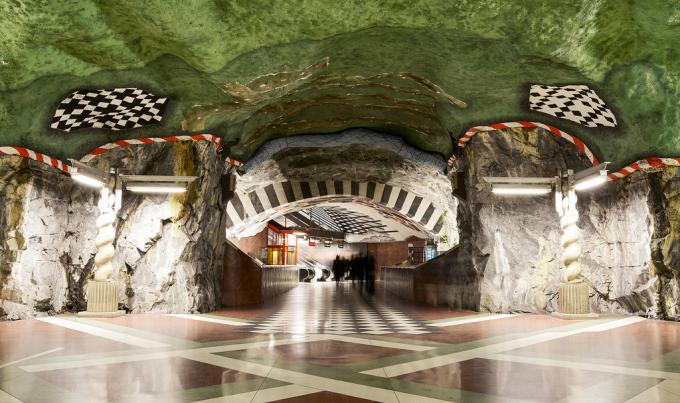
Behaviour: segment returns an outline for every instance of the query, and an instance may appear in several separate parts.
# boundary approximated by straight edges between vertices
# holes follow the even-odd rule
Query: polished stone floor
[[[429,402],[444,401],[487,402],[555,401],[562,402],[680,402],[680,324],[633,317],[607,317],[586,321],[565,321],[544,315],[500,315],[407,306],[379,297],[370,297],[348,283],[340,284],[302,284],[271,306],[224,310],[202,315],[130,315],[108,319],[87,319],[68,315],[31,320],[0,323],[0,402],[88,402],[105,401],[128,402],[263,402]]]

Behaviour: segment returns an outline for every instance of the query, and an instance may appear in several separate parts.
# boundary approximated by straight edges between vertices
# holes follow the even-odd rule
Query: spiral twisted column
[[[115,238],[115,230],[113,225],[116,217],[113,208],[114,197],[111,196],[108,188],[104,187],[101,191],[98,205],[99,213],[96,223],[98,232],[95,241],[97,251],[95,259],[94,279],[87,284],[87,311],[79,312],[80,316],[103,316],[108,317],[122,315],[125,311],[118,311],[118,284],[111,278],[114,270],[113,261],[115,251],[113,242]]]
[[[100,199],[98,205],[100,216],[96,219],[96,224],[98,232],[95,241],[97,252],[95,256],[95,267],[94,278],[98,281],[106,281],[112,279],[113,269],[113,265],[112,261],[115,253],[113,242],[115,238],[115,230],[113,226],[116,217],[113,211],[113,200],[107,187],[101,189]]]
[[[566,281],[572,283],[581,281],[581,269],[579,261],[582,251],[579,243],[580,239],[580,230],[577,225],[579,216],[576,207],[577,197],[574,190],[570,190],[562,201],[563,213],[561,217],[560,222],[563,233],[561,239],[561,245],[563,249],[562,258],[562,262],[565,268],[565,275]]]

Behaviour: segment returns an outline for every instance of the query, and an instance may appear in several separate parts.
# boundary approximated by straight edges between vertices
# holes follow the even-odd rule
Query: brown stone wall
[[[410,242],[414,246],[425,247],[426,240],[418,239],[385,243],[368,243],[367,248],[368,254],[374,257],[376,265],[375,270],[375,274],[376,278],[380,278],[380,268],[386,266],[399,264],[408,259],[408,245]]]
[[[250,256],[257,259],[260,259],[261,253],[261,249],[267,247],[268,230],[266,226],[261,232],[255,235],[250,237],[246,237],[238,239],[233,238],[229,240],[234,243],[237,247]]]
[[[262,268],[255,263],[252,258],[240,250],[230,242],[227,241],[225,246],[224,259],[224,272],[222,284],[222,306],[238,306],[262,303]]]

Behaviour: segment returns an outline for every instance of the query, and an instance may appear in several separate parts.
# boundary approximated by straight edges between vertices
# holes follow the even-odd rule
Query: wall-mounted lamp
[[[85,316],[115,316],[125,313],[117,310],[118,304],[118,284],[112,280],[114,268],[112,263],[115,252],[114,246],[115,232],[114,224],[116,217],[115,212],[121,208],[123,189],[136,193],[155,194],[169,194],[185,192],[189,184],[198,178],[193,176],[126,175],[119,173],[118,169],[113,169],[108,173],[86,165],[76,160],[70,159],[73,169],[70,174],[74,180],[86,186],[100,188],[101,196],[98,205],[100,214],[96,222],[98,232],[96,240],[97,253],[95,257],[94,279],[88,283],[87,296],[87,310],[78,314]],[[113,192],[114,199],[110,198]]]
[[[587,190],[604,184],[607,180],[607,171],[606,169],[607,161],[594,167],[577,172],[574,176],[574,190],[579,191]]]
[[[558,178],[522,178],[500,177],[485,177],[484,180],[491,184],[492,191],[494,194],[505,195],[542,195],[550,193]]]
[[[575,191],[580,191],[592,189],[603,184],[607,181],[606,162],[591,168],[580,171],[574,174],[573,170],[568,170],[553,177],[538,178],[534,177],[484,177],[485,181],[491,184],[492,193],[502,195],[545,195],[555,189],[555,207],[560,217],[560,223],[562,230],[561,246],[563,250],[562,255],[562,262],[564,266],[565,282],[561,283],[559,289],[559,310],[556,315],[565,318],[575,318],[598,317],[590,312],[588,286],[583,282],[579,260],[581,254],[579,229],[577,225],[578,219],[578,212],[576,208],[577,197]]]
[[[193,182],[197,178],[194,176],[165,176],[143,175],[126,175],[120,174],[119,177],[121,185],[124,185],[125,189],[136,193],[159,194],[167,194],[182,193],[186,191],[189,183]]]
[[[101,188],[108,182],[108,175],[104,172],[88,166],[74,159],[69,159],[73,168],[71,172],[71,177],[76,181],[86,186],[90,187]]]

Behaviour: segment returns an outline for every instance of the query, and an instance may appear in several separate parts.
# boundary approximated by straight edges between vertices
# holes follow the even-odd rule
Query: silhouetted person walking
[[[332,265],[332,270],[335,282],[337,287],[339,284],[340,279],[343,270],[339,255],[336,255],[336,257]]]

